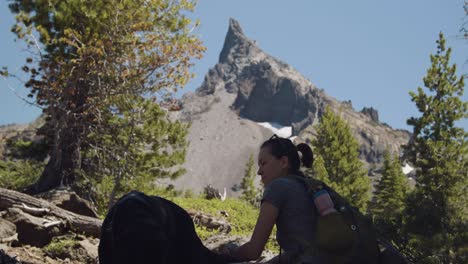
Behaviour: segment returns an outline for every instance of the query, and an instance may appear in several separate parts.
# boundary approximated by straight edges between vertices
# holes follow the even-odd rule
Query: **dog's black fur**
[[[147,264],[192,264],[221,264],[236,261],[215,253],[204,246],[195,231],[193,221],[186,211],[174,203],[163,198],[155,196],[148,196],[140,192],[132,191],[120,199],[109,211],[102,225],[101,238],[98,251],[100,264],[128,264],[132,263]]]

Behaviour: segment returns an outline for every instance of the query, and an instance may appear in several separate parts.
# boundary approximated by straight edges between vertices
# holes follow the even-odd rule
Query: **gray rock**
[[[42,218],[36,217],[26,213],[17,208],[8,208],[4,218],[14,224],[15,224],[17,230],[19,243],[22,245],[30,245],[38,247],[42,247],[48,244],[52,239],[52,237],[62,234],[62,229],[57,226],[51,226],[47,227],[45,226],[46,220]]]
[[[94,260],[95,262],[98,258],[98,242],[87,240],[89,239],[85,239],[78,242],[81,249],[82,254],[79,254],[84,257],[87,262],[89,263]]]
[[[16,226],[12,223],[4,219],[0,219],[0,239],[8,238],[16,234]]]
[[[361,110],[361,114],[362,113],[368,116],[373,121],[377,123],[379,123],[379,118],[378,111],[372,107],[365,107]]]
[[[36,195],[36,197],[44,199],[61,208],[77,214],[93,217],[97,218],[98,216],[96,211],[93,206],[89,202],[82,198],[78,196],[75,192],[66,190],[59,190],[55,189],[50,191]]]

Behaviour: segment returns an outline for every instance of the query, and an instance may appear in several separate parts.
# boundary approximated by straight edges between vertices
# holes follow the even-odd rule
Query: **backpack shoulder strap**
[[[328,186],[323,182],[319,180],[310,177],[304,176],[306,177],[295,175],[288,175],[287,178],[293,179],[297,181],[302,183],[306,188],[308,193],[313,194],[317,191],[324,188],[328,189]]]

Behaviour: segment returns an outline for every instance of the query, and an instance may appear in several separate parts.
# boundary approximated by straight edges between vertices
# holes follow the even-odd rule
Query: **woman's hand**
[[[238,245],[232,242],[228,242],[221,247],[219,251],[222,255],[232,256],[232,251],[239,247]]]
[[[277,218],[279,211],[274,205],[266,201],[261,204],[260,213],[257,222],[250,241],[246,243],[239,247],[230,249],[229,252],[230,256],[243,261],[249,261],[258,259],[261,255],[261,254],[270,235]]]

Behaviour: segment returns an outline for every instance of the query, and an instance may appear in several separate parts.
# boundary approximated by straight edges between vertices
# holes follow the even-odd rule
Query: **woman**
[[[311,167],[313,160],[312,151],[308,145],[302,143],[296,147],[290,140],[273,135],[270,139],[264,142],[261,146],[258,158],[258,173],[265,188],[261,203],[260,213],[250,241],[236,248],[229,251],[228,255],[242,261],[254,260],[259,258],[271,233],[273,226],[277,225],[277,240],[280,246],[280,255],[270,263],[317,263],[308,250],[314,234],[314,228],[315,219],[314,206],[301,182],[286,176],[291,175],[304,176],[300,170],[301,162],[298,151],[302,153],[302,162],[305,167]]]

